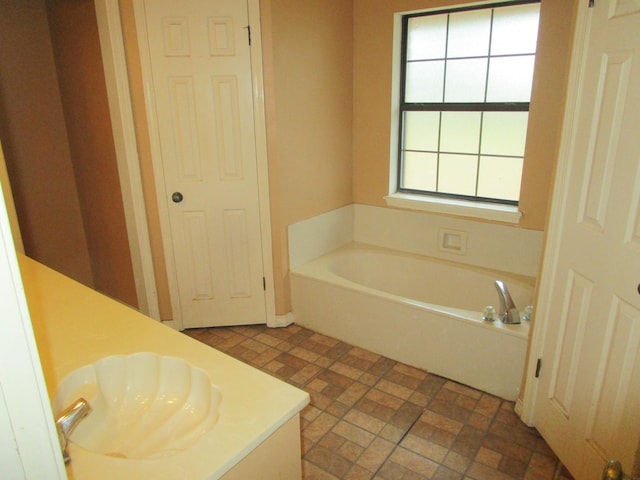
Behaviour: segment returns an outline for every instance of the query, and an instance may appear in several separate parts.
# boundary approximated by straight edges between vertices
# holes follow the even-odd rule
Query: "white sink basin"
[[[70,436],[70,441],[87,450],[109,456],[134,459],[153,458],[168,456],[188,448],[217,424],[221,397],[220,389],[212,384],[206,372],[180,359],[149,353],[106,357],[94,363],[75,370],[61,382],[54,400],[54,410],[56,415],[80,397],[86,399],[94,410],[79,423]]]

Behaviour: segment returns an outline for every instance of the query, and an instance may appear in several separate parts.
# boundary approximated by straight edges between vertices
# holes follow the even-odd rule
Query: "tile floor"
[[[309,392],[312,401],[301,413],[304,480],[332,480],[336,479],[365,480],[471,479],[480,480],[567,480],[572,478],[535,429],[526,427],[513,412],[513,403],[400,363],[295,325],[273,330],[264,326],[251,326],[186,330],[186,334]]]

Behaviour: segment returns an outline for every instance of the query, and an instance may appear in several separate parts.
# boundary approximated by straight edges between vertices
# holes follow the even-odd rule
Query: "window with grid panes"
[[[519,197],[538,29],[539,2],[521,1],[411,14],[402,17],[402,63],[401,74],[398,191],[403,193],[424,194],[517,205]]]

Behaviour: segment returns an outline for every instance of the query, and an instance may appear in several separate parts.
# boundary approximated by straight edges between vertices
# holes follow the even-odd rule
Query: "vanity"
[[[73,443],[73,433],[67,451],[71,459],[67,466],[68,477],[74,479],[190,479],[301,479],[300,412],[309,402],[308,394],[149,318],[133,309],[92,290],[24,256],[18,255],[23,281],[48,392],[52,404],[61,383],[69,374],[107,358],[159,357],[180,360],[208,378],[216,395],[214,424],[187,446],[149,457],[127,458],[118,454],[107,454]],[[59,407],[54,407],[54,414],[59,414]]]

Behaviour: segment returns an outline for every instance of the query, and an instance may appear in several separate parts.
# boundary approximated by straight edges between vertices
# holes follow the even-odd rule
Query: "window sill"
[[[398,193],[394,193],[384,197],[388,206],[436,213],[498,221],[517,224],[522,216],[522,212],[519,211],[517,206],[512,206],[487,203],[474,202],[462,200],[440,198]]]

